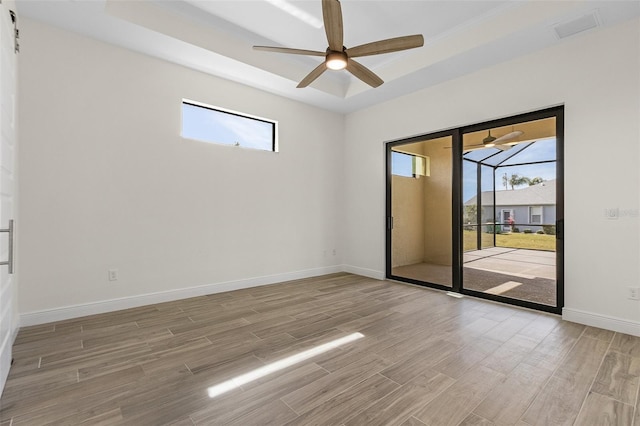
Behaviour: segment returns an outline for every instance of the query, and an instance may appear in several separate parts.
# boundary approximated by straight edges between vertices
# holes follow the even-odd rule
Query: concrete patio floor
[[[499,247],[493,247],[485,249],[465,252],[463,258],[464,265],[463,284],[464,288],[507,297],[555,306],[556,284],[556,252]],[[452,287],[452,269],[450,265],[437,265],[422,262],[415,264],[396,267],[392,269],[392,275],[426,282],[440,284],[448,287]]]
[[[499,247],[494,247],[485,249],[465,252],[463,257],[464,267],[493,272],[531,279],[537,278],[556,279],[556,253],[549,251],[519,249]]]

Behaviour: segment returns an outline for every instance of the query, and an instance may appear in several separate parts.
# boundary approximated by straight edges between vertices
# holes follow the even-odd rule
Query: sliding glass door
[[[388,252],[388,276],[416,283],[426,283],[437,287],[451,289],[454,284],[454,266],[453,209],[453,160],[454,134],[446,133],[406,141],[390,146],[388,156],[388,229],[390,246]]]
[[[484,129],[463,133],[463,182],[462,200],[465,217],[463,221],[463,288],[472,293],[553,307],[557,306],[557,231],[556,227],[558,174],[557,118],[552,117],[523,121],[505,126],[494,126]]]
[[[387,143],[387,278],[448,290],[546,311],[559,313],[563,305],[563,173],[562,165],[563,107],[549,109],[395,142]]]

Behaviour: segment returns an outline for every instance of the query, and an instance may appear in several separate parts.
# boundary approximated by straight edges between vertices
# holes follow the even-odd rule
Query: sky
[[[392,152],[392,173],[398,175],[408,177],[412,177],[412,156],[405,154],[396,152]]]
[[[272,151],[273,123],[266,122],[206,108],[183,103],[182,112],[182,136],[186,138],[221,144],[234,145],[238,142],[241,147],[267,150]]]

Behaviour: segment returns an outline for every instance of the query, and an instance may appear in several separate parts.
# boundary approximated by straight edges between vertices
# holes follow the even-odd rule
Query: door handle
[[[8,257],[7,261],[0,262],[0,266],[3,265],[8,265],[8,273],[13,275],[13,252],[14,246],[13,242],[14,232],[14,220],[9,220],[8,228],[0,229],[0,232],[8,232]]]

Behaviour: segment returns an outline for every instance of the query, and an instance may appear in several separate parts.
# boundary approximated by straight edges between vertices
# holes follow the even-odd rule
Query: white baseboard
[[[11,340],[11,345],[13,346],[17,337],[19,330],[19,324],[16,324],[13,326]]]
[[[342,271],[345,272],[376,279],[381,280],[385,280],[386,276],[385,272],[364,268],[354,266],[350,265],[343,265]]]
[[[574,322],[590,326],[606,329],[622,333],[640,337],[640,322],[636,322],[624,319],[578,310],[577,309],[563,308],[562,316],[563,320]]]
[[[286,273],[218,283],[200,286],[133,296],[122,298],[63,307],[48,310],[31,312],[20,314],[20,327],[42,324],[85,316],[109,312],[153,304],[242,289],[341,272],[345,272],[381,280],[385,280],[385,272],[348,265],[335,265],[330,266]],[[569,321],[610,330],[640,337],[640,323],[624,319],[568,308],[563,308],[562,319]],[[10,338],[14,341],[17,335],[17,327]]]
[[[148,305],[235,290],[324,275],[343,271],[342,265],[331,266],[279,274],[232,281],[218,283],[200,286],[139,295],[122,298],[63,307],[47,310],[24,313],[20,315],[20,327],[42,324],[74,318]]]

